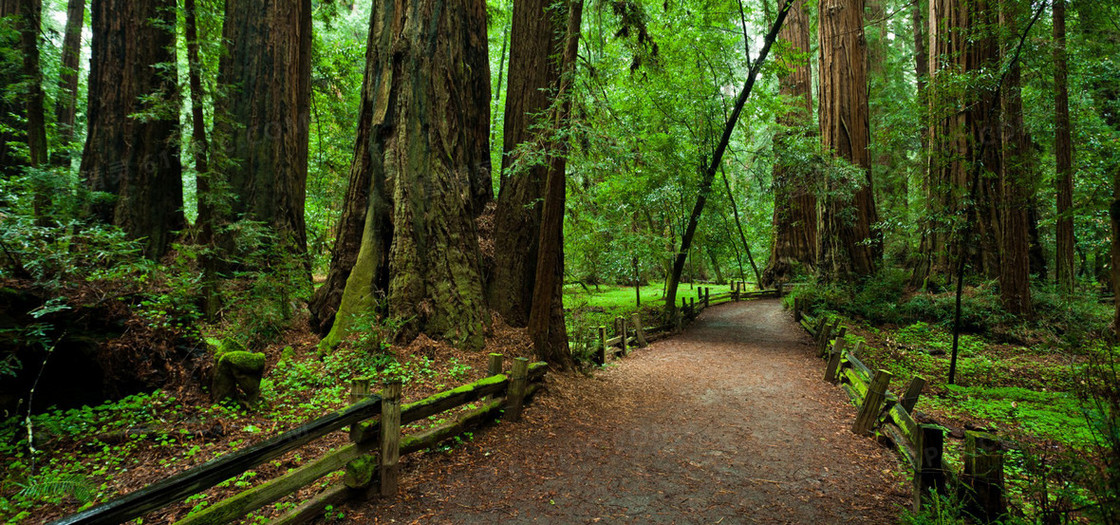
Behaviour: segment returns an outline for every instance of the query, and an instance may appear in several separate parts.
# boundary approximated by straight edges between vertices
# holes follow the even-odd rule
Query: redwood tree
[[[513,326],[527,326],[535,286],[543,203],[551,162],[533,162],[536,155],[524,153],[531,151],[553,150],[556,146],[548,135],[556,130],[538,120],[552,104],[558,91],[564,54],[563,50],[570,0],[519,0],[513,5],[508,82],[506,100],[502,170],[503,174],[494,221],[494,266],[487,293],[489,305]]]
[[[414,0],[400,3],[375,3],[371,15],[359,125],[346,209],[331,271],[335,280],[346,279],[327,344],[338,342],[354,325],[354,316],[386,316],[403,322],[399,337],[407,341],[420,332],[470,348],[481,348],[488,319],[484,301],[479,247],[475,229],[472,185],[488,151],[489,99],[485,1],[473,0],[446,5],[436,0]],[[351,246],[356,230],[362,234],[352,263],[338,252]]]
[[[80,169],[91,190],[110,194],[112,199],[95,201],[90,210],[97,219],[119,226],[133,238],[146,238],[145,255],[157,258],[166,251],[175,231],[183,228],[181,172],[178,137],[179,106],[175,68],[175,42],[176,2],[172,0],[94,0],[91,5],[93,38],[88,98],[88,132]]]
[[[1001,195],[1001,260],[999,278],[1003,306],[1009,312],[1022,315],[1030,315],[1032,310],[1029,283],[1029,247],[1028,214],[1031,185],[1027,183],[1030,177],[1029,140],[1024,129],[1021,95],[1020,65],[1016,60],[1007,72],[1001,92],[1002,130],[1000,138],[1002,156],[999,175]],[[1008,62],[1014,52],[1013,47],[1017,44],[1018,28],[1017,18],[1020,13],[1017,0],[1001,0],[999,16],[1001,25],[1007,33],[1016,39],[1004,38],[1001,47],[1002,62]]]
[[[769,261],[763,273],[763,285],[789,279],[800,265],[811,268],[814,264],[817,239],[817,199],[814,191],[811,168],[803,163],[781,162],[774,164],[773,179],[774,203],[773,222],[773,239]],[[775,136],[774,145],[779,158],[789,142],[800,136],[811,135],[813,126],[810,63],[800,56],[810,51],[810,25],[807,1],[799,1],[791,9],[779,34],[779,39],[787,44],[783,65],[788,69],[779,78],[779,94],[790,99],[794,107],[780,118],[780,123],[791,128]]]
[[[863,29],[864,0],[822,0],[819,5],[820,77],[820,121],[822,145],[837,158],[843,159],[858,170],[859,176],[829,176],[825,186],[826,195],[822,208],[818,263],[821,271],[831,279],[870,274],[877,266],[882,250],[880,235],[872,230],[877,218],[871,178],[869,149],[870,135],[867,84],[867,52]],[[850,170],[838,170],[846,174]]]
[[[1053,0],[1054,79],[1055,115],[1055,148],[1057,199],[1056,255],[1056,277],[1059,288],[1066,293],[1072,292],[1075,272],[1074,259],[1075,245],[1074,228],[1072,212],[1073,174],[1072,162],[1073,152],[1069,108],[1068,81],[1068,62],[1066,53],[1065,16],[1065,0]]]
[[[569,369],[573,364],[568,341],[563,308],[563,278],[564,274],[563,227],[565,210],[566,158],[567,148],[559,141],[549,154],[549,168],[546,181],[538,245],[538,256],[528,329],[534,344],[535,356],[545,361]],[[571,110],[571,97],[584,0],[573,0],[569,6],[565,46],[562,56],[562,77],[557,96],[560,100],[552,112],[553,128],[559,130],[566,128]]]
[[[268,0],[226,0],[223,36],[226,48],[220,60],[218,82],[221,95],[216,99],[212,150],[221,156],[210,161],[210,194],[199,197],[213,205],[220,199],[220,186],[227,185],[235,198],[221,204],[229,213],[223,219],[200,216],[200,220],[231,220],[248,219],[265,223],[277,237],[285,252],[306,260],[306,237],[304,216],[308,152],[311,48],[311,0],[272,1]],[[215,177],[221,177],[224,184],[213,184]]]
[[[58,82],[58,92],[55,105],[55,112],[58,135],[58,147],[52,155],[52,162],[57,165],[65,165],[70,161],[69,147],[74,138],[81,51],[81,36],[84,20],[86,1],[82,0],[69,0],[67,6],[67,17],[62,48],[61,65]]]

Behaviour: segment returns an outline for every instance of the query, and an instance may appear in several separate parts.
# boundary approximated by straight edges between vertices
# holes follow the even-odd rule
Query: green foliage
[[[18,494],[18,497],[38,502],[45,502],[58,503],[65,497],[73,497],[80,503],[84,504],[92,500],[94,496],[94,490],[88,479],[78,474],[63,474],[55,472],[43,472],[19,484],[22,488]]]

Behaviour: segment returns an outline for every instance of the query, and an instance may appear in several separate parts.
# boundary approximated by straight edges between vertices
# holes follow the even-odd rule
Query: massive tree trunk
[[[116,199],[95,201],[90,212],[102,221],[120,226],[132,238],[146,238],[145,256],[156,258],[165,253],[176,230],[183,229],[181,169],[179,157],[178,95],[174,53],[176,4],[173,0],[94,0],[91,5],[93,37],[88,99],[88,132],[80,169],[91,190],[112,195]]]
[[[86,0],[69,0],[67,6],[67,19],[62,49],[61,64],[58,85],[58,91],[55,108],[58,146],[52,155],[52,163],[61,166],[68,165],[71,157],[69,150],[74,139],[81,52],[81,35],[84,22]]]
[[[966,118],[971,135],[969,160],[980,166],[979,177],[972,180],[980,186],[972,194],[977,197],[970,210],[968,221],[976,226],[975,235],[966,250],[966,256],[989,278],[998,278],[1001,272],[1001,248],[1002,232],[1000,179],[1002,158],[1000,148],[993,146],[1001,140],[1001,122],[999,110],[1001,99],[985,76],[989,76],[986,72],[1001,71],[999,29],[999,0],[975,0],[966,3],[969,9],[971,38],[967,48],[966,59],[967,70],[981,88],[972,90],[973,99],[967,102],[968,112]],[[983,146],[986,141],[990,146]]]
[[[248,219],[265,223],[276,236],[282,253],[292,254],[306,263],[306,236],[304,215],[308,153],[311,33],[311,1],[226,0],[223,33],[226,49],[220,60],[218,81],[222,94],[216,101],[210,178],[223,177],[234,198],[220,206],[229,210],[230,215],[214,221]],[[201,198],[216,201],[222,196],[213,194],[224,184],[209,184],[214,191]]]
[[[551,125],[540,126],[539,118],[552,104],[559,87],[570,0],[518,0],[513,6],[508,83],[506,102],[502,170],[503,182],[500,189],[494,223],[494,266],[487,292],[489,305],[514,327],[528,324],[534,290],[544,196],[550,167],[549,162],[532,162],[539,156],[518,154],[518,148],[536,151],[554,149],[556,145],[549,140]]]
[[[780,117],[779,123],[792,129],[777,134],[774,141],[776,157],[773,173],[774,206],[773,219],[773,236],[770,257],[762,277],[763,286],[789,280],[801,266],[810,270],[815,263],[818,224],[817,207],[812,168],[801,163],[789,163],[780,161],[789,141],[813,134],[813,125],[810,62],[799,58],[797,62],[786,60],[785,65],[790,68],[787,73],[779,78],[779,94],[793,100],[794,108]],[[808,3],[800,0],[792,8],[778,38],[789,43],[788,52],[797,55],[810,52],[810,39]]]
[[[1002,156],[1000,167],[1000,182],[1002,197],[1001,261],[999,278],[1003,307],[1013,314],[1029,316],[1032,311],[1029,283],[1029,231],[1028,214],[1032,186],[1029,182],[1032,164],[1029,158],[1029,142],[1024,130],[1021,95],[1020,67],[1017,62],[1010,66],[1004,81],[1005,85],[1001,92],[1002,125],[1001,130]],[[1001,26],[1008,34],[1017,36],[1017,19],[1020,13],[1017,0],[1001,0],[999,14]],[[1004,63],[1010,58],[1012,43],[1009,38],[1005,38],[1000,50]]]
[[[1075,273],[1074,252],[1075,245],[1074,228],[1072,212],[1073,175],[1072,160],[1073,153],[1069,109],[1068,80],[1068,64],[1066,50],[1065,19],[1065,0],[1053,0],[1054,81],[1055,97],[1055,147],[1057,200],[1056,253],[1056,277],[1059,289],[1066,293],[1072,293]]]
[[[563,307],[563,280],[564,272],[563,227],[565,207],[566,167],[567,146],[562,142],[556,144],[549,157],[549,166],[543,204],[534,287],[528,329],[537,358],[567,369],[573,366],[566,329]],[[557,95],[559,102],[552,119],[556,129],[567,128],[570,116],[572,95],[583,7],[583,0],[571,0],[569,7],[565,47],[562,57],[562,76]]]
[[[914,279],[919,284],[932,275],[951,276],[956,274],[956,264],[970,261],[990,277],[998,277],[1000,246],[1000,147],[980,147],[986,141],[999,141],[999,114],[991,108],[999,102],[985,86],[987,80],[980,75],[985,69],[998,68],[998,43],[993,29],[997,22],[992,13],[997,12],[985,0],[965,3],[961,0],[931,0],[929,21],[930,77],[927,92],[930,114],[929,145],[930,152],[926,199],[926,221],[921,252],[922,261],[915,270]],[[975,234],[968,246],[961,246],[960,235],[967,224],[975,224]],[[976,191],[972,191],[973,178],[970,173],[974,164],[982,167]],[[960,81],[962,74],[972,76],[968,83]],[[976,195],[976,201],[968,205],[970,195]],[[959,247],[961,253],[949,253]],[[983,150],[984,158],[977,158]]]
[[[382,316],[401,320],[400,340],[409,340],[420,332],[473,349],[481,348],[487,321],[472,200],[472,179],[488,154],[489,96],[485,3],[480,0],[445,5],[437,0],[415,0],[399,3],[376,3],[372,11],[358,133],[346,208],[332,266],[333,279],[346,279],[327,344],[336,344],[354,325],[354,317]],[[352,264],[339,254],[352,243],[354,229],[361,232],[359,248]]]
[[[869,150],[870,130],[868,109],[866,44],[863,33],[864,0],[822,0],[819,6],[821,63],[820,86],[820,122],[823,146],[837,158],[843,159],[859,170],[859,175],[853,178],[830,177],[826,184],[826,200],[822,208],[818,263],[821,272],[828,278],[841,279],[870,274],[875,270],[882,253],[881,233],[872,229],[878,220],[871,179]]]

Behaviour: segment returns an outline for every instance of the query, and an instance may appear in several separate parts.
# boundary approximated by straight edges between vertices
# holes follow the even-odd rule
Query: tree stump
[[[220,355],[214,370],[211,393],[215,400],[230,398],[247,405],[255,403],[259,400],[260,384],[265,366],[265,354],[245,351],[231,351]]]

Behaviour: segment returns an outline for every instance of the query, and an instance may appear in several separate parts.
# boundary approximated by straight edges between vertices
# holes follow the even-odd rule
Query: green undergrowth
[[[1117,493],[1108,486],[1120,482],[1116,444],[1120,444],[1118,382],[1100,379],[1120,366],[1120,348],[1109,347],[1091,335],[1100,333],[1106,316],[1091,299],[1057,299],[1045,290],[1035,294],[1037,318],[1023,321],[1001,312],[996,294],[985,284],[968,290],[964,304],[965,333],[960,336],[955,385],[947,384],[952,347],[950,296],[897,292],[873,279],[865,285],[874,289],[828,286],[798,290],[793,294],[808,301],[810,314],[840,319],[850,346],[861,340],[860,358],[873,369],[883,369],[894,375],[890,390],[901,395],[912,378],[919,375],[929,382],[915,409],[952,431],[946,442],[946,462],[959,471],[963,461],[963,429],[980,428],[997,433],[1005,447],[1005,473],[1012,516],[1007,523],[1061,523],[1087,519],[1093,522]],[[945,500],[939,507],[902,519],[907,523],[965,523],[952,517],[955,502]]]
[[[7,466],[0,475],[0,523],[19,523],[49,515],[67,514],[116,498],[118,480],[129,480],[128,471],[152,471],[143,480],[146,484],[160,480],[167,472],[183,469],[274,436],[350,404],[350,377],[368,377],[375,392],[385,381],[402,380],[407,398],[422,397],[479,379],[484,369],[481,353],[477,362],[465,362],[454,356],[405,354],[388,350],[372,352],[355,339],[325,354],[306,343],[299,352],[291,347],[270,351],[259,403],[246,408],[232,402],[212,404],[204,393],[182,397],[163,391],[135,395],[100,405],[69,409],[50,409],[38,415],[9,417],[0,422],[0,460]],[[212,503],[308,460],[298,452],[222,482],[218,495],[204,493],[190,497],[183,503],[200,510]],[[444,413],[408,428],[427,429],[450,420],[454,416]],[[439,450],[448,450],[472,435],[467,434],[442,445]],[[273,472],[267,476],[257,476],[262,471]],[[478,408],[473,404],[461,410]]]

